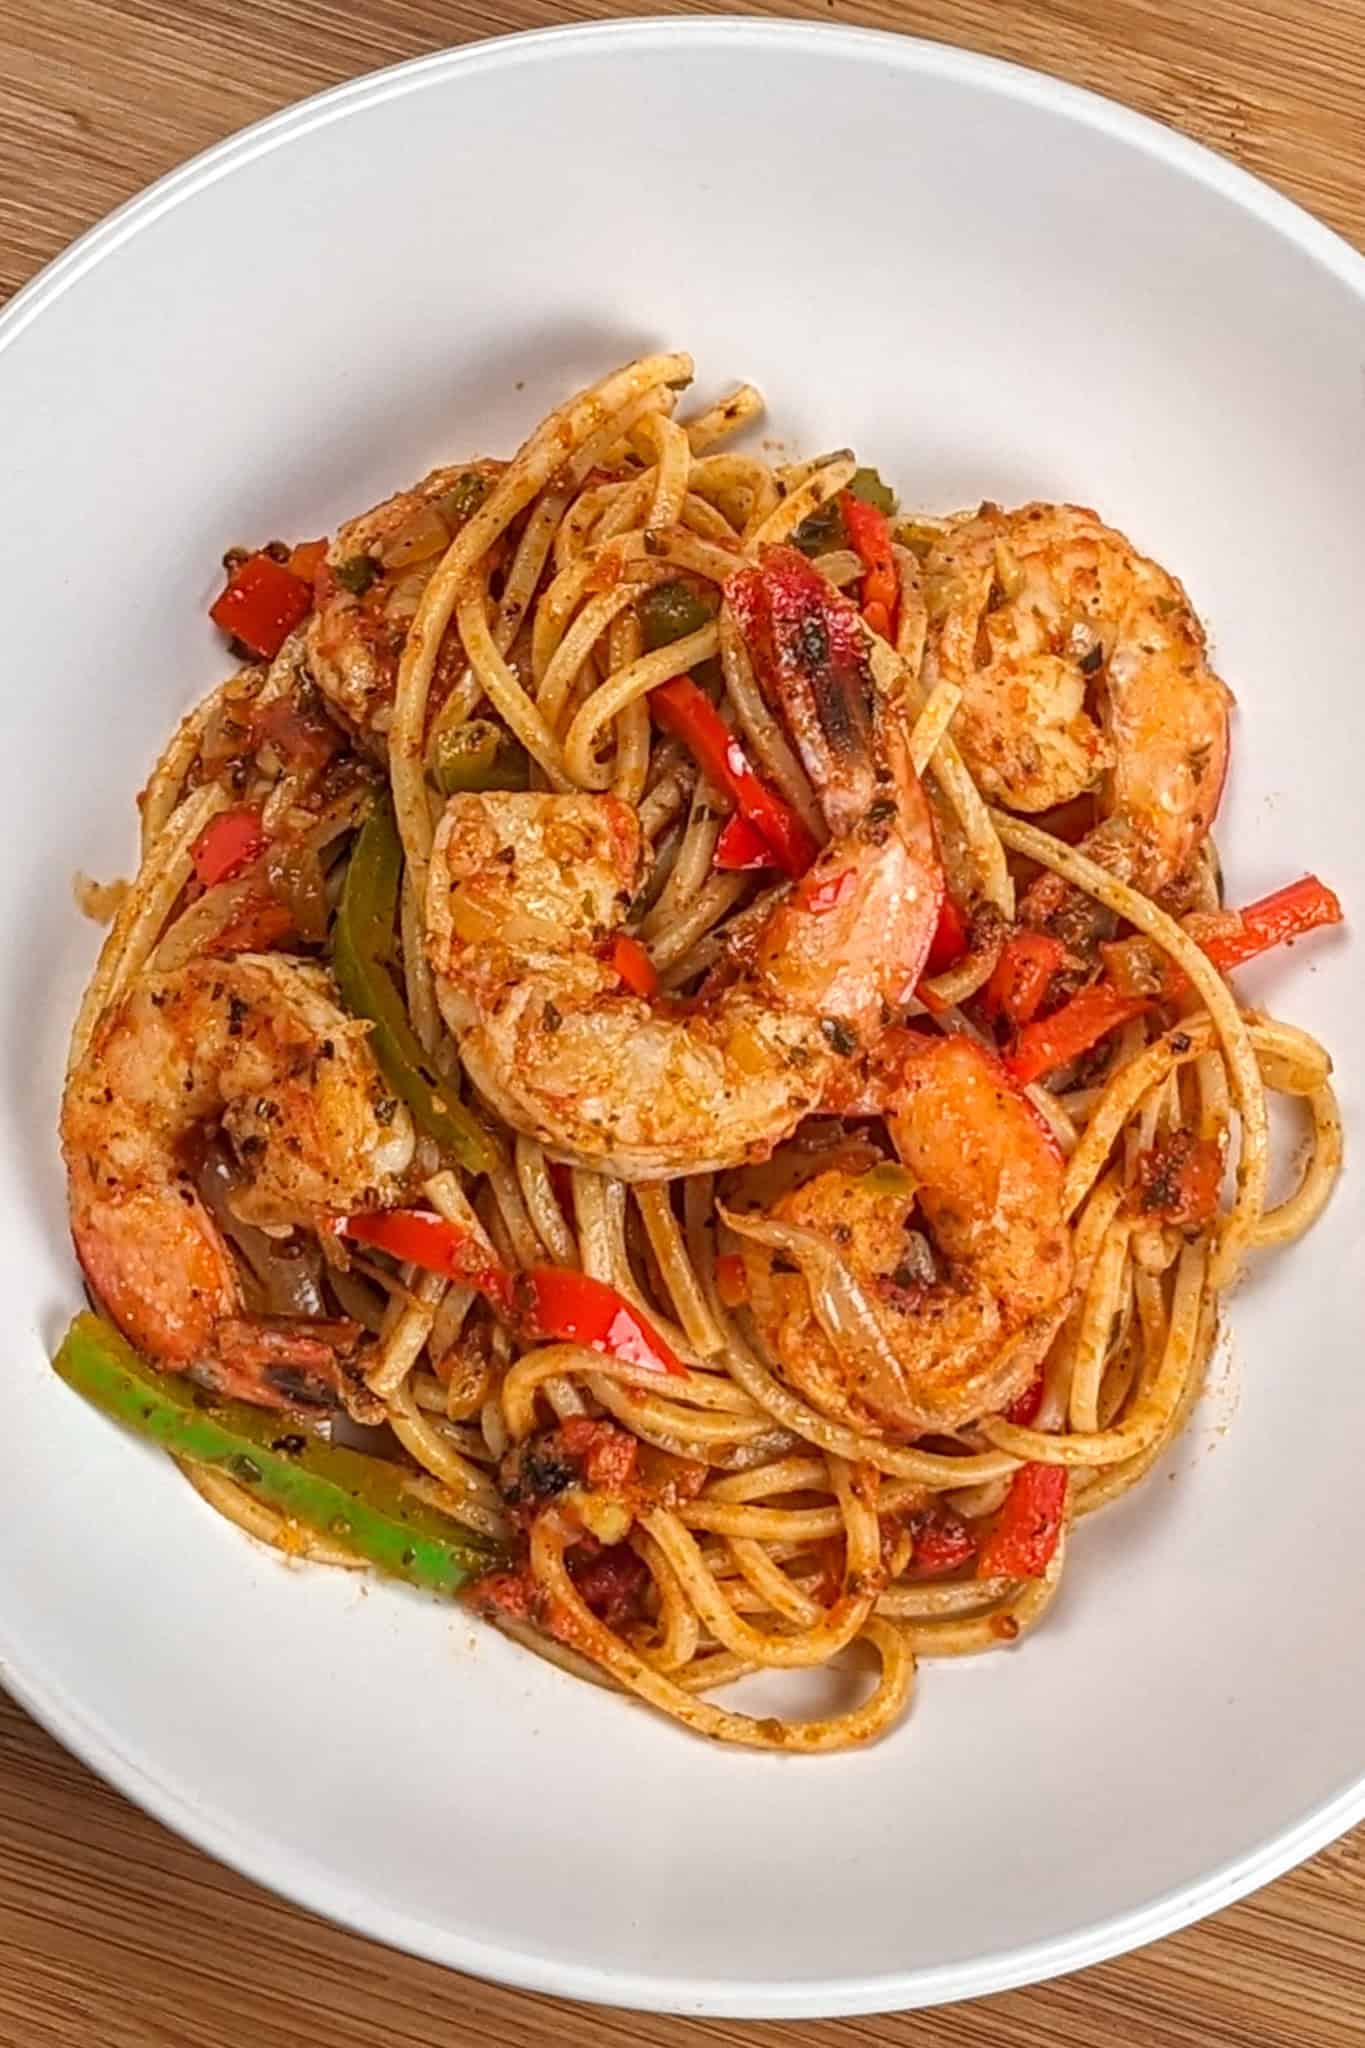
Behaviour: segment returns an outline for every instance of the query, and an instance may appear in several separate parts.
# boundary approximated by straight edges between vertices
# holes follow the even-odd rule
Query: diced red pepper
[[[614,1424],[584,1416],[569,1417],[561,1426],[560,1434],[568,1451],[583,1462],[584,1477],[588,1485],[597,1491],[622,1496],[635,1478],[639,1446],[636,1438]]]
[[[728,820],[718,836],[714,853],[713,865],[718,870],[726,872],[749,872],[776,865],[776,857],[770,844],[754,824],[737,810]]]
[[[651,1577],[647,1565],[627,1542],[600,1549],[579,1564],[573,1554],[569,1558],[569,1568],[578,1592],[589,1609],[608,1627],[618,1631],[642,1615],[643,1596]]]
[[[892,548],[890,527],[885,515],[876,507],[845,491],[839,496],[839,507],[849,541],[864,563],[866,571],[860,586],[860,602],[866,622],[885,639],[892,639],[898,607],[899,585]]]
[[[1223,1154],[1216,1140],[1197,1137],[1194,1133],[1184,1129],[1175,1131],[1139,1158],[1136,1200],[1137,1210],[1180,1228],[1201,1227],[1212,1219],[1217,1210],[1224,1172]]]
[[[1120,1025],[1150,1009],[1149,999],[1124,997],[1107,983],[1098,983],[1083,990],[1052,1015],[1024,1026],[1011,1051],[1004,1056],[1005,1067],[1015,1080],[1024,1085],[1071,1062]]]
[[[975,1554],[978,1546],[978,1536],[965,1520],[941,1503],[936,1503],[911,1515],[907,1520],[914,1545],[908,1576],[915,1578],[939,1578],[961,1567]]]
[[[442,1275],[474,1289],[503,1304],[510,1298],[511,1277],[471,1233],[426,1210],[395,1210],[355,1213],[342,1224],[344,1235],[383,1251],[396,1259]]]
[[[234,637],[263,659],[273,659],[289,635],[313,607],[313,586],[265,552],[250,556],[231,573],[225,589],[210,608],[210,617],[227,634]]]
[[[210,820],[191,846],[190,852],[196,878],[205,889],[231,879],[260,857],[268,842],[259,809],[241,807],[220,812]]]
[[[1032,1021],[1044,999],[1053,978],[1067,961],[1066,947],[1049,933],[1024,928],[1009,937],[983,993],[983,1004],[988,1016],[1002,1017],[1016,1030]]]
[[[659,985],[658,974],[646,950],[638,941],[626,934],[618,934],[612,943],[611,964],[620,978],[634,994],[648,999],[657,993]]]
[[[1017,1470],[993,1528],[978,1552],[977,1577],[1037,1578],[1043,1575],[1055,1551],[1064,1519],[1069,1478],[1065,1466],[1029,1462]]]
[[[516,1276],[514,1307],[527,1331],[541,1337],[577,1343],[634,1365],[686,1377],[687,1368],[643,1315],[611,1286],[574,1269],[539,1266]]]
[[[684,742],[710,781],[730,796],[738,811],[754,825],[771,847],[775,861],[788,876],[800,876],[810,867],[820,850],[797,814],[755,774],[741,745],[704,693],[688,676],[678,676],[653,689],[648,699],[659,726]]]
[[[717,1292],[723,1305],[730,1309],[740,1306],[748,1299],[748,1283],[743,1258],[737,1253],[726,1253],[718,1256],[715,1262],[715,1275]]]

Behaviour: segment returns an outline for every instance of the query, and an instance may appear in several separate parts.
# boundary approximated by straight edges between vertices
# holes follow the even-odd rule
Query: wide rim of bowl
[[[50,1734],[140,1807],[217,1860],[312,1912],[405,1952],[517,1988],[605,2005],[702,2016],[803,2019],[903,2010],[975,1998],[1063,1975],[1150,1943],[1227,1906],[1311,1856],[1365,1817],[1365,1755],[1359,1776],[1254,1850],[1126,1911],[1070,1933],[949,1965],[869,1976],[750,1982],[604,1970],[474,1938],[387,1906],[374,1894],[204,1807],[187,1791],[163,1782],[122,1750],[118,1738],[12,1641],[0,1613],[0,1682]],[[82,235],[0,308],[0,355],[79,279],[162,215],[254,159],[351,113],[420,91],[458,72],[496,71],[546,61],[584,44],[656,49],[674,43],[833,48],[1027,103],[1120,140],[1220,193],[1292,243],[1355,293],[1365,314],[1365,256],[1296,203],[1196,141],[1105,96],[1002,59],[921,38],[834,24],[717,16],[674,19],[634,17],[509,34],[418,57],[338,85],[251,124],[166,174]]]

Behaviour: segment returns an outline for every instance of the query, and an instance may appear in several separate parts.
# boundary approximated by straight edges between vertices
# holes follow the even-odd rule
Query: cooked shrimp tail
[[[930,808],[909,756],[907,735],[898,708],[881,693],[873,676],[867,630],[855,609],[797,550],[768,546],[757,569],[741,570],[727,584],[726,599],[740,628],[761,686],[782,715],[821,803],[833,838],[815,867],[772,918],[760,954],[782,953],[789,984],[806,949],[812,946],[822,963],[824,1006],[849,1022],[865,1045],[908,1000],[920,976],[942,905],[943,875]],[[832,954],[842,961],[837,974],[828,969]]]

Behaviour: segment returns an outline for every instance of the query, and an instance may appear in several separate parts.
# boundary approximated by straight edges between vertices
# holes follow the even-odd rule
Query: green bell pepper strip
[[[500,1553],[452,1530],[449,1520],[405,1491],[403,1469],[298,1430],[277,1413],[207,1396],[182,1377],[159,1373],[147,1366],[112,1326],[92,1313],[76,1315],[53,1362],[60,1377],[102,1412],[174,1455],[219,1471],[273,1509],[341,1542],[379,1570],[431,1591],[453,1594],[465,1583],[503,1561]]]
[[[332,964],[341,997],[354,1014],[372,1022],[371,1044],[386,1081],[408,1106],[418,1126],[472,1173],[487,1173],[494,1162],[493,1148],[470,1111],[447,1093],[413,1030],[390,968],[394,959],[397,906],[402,867],[402,850],[391,806],[385,800],[376,807],[360,831],[351,859],[334,927]]]

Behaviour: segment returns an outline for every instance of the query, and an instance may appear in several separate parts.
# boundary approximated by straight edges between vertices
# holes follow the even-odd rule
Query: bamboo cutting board
[[[429,2048],[429,2044],[642,2044],[651,2048],[1085,2048],[1346,2048],[1365,2043],[1365,1828],[1215,1921],[1074,1978],[933,2014],[797,2025],[694,2022],[601,2012],[492,1988],[398,1956],[312,1919],[208,1861],[100,1784],[0,1694],[0,2048]],[[611,14],[702,10],[534,0],[292,0],[5,0],[0,7],[0,299],[109,209],[193,152],[291,100],[383,64],[486,34]],[[1365,0],[936,0],[813,0],[767,11],[733,2],[720,11],[781,12],[914,32],[987,50],[1086,84],[1176,125],[1258,173],[1365,247]]]

